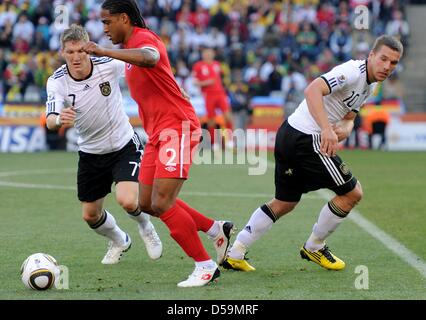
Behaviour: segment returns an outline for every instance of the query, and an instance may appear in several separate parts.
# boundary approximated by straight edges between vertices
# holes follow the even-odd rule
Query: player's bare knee
[[[137,208],[138,204],[137,204],[136,200],[130,197],[125,198],[125,197],[123,198],[118,198],[117,201],[120,206],[127,212],[134,212]]]
[[[360,182],[357,182],[357,184],[355,188],[349,193],[350,195],[350,200],[353,204],[353,206],[357,205],[361,200],[363,196],[363,193],[362,188]]]
[[[346,194],[339,197],[342,201],[341,205],[343,210],[345,210],[349,211],[353,208],[361,201],[363,194],[362,190],[361,185],[358,181],[357,184],[354,189]],[[335,202],[339,203],[339,200]]]
[[[275,199],[273,199],[267,204],[271,209],[274,213],[276,215],[277,219],[286,214],[290,212],[295,208],[298,203],[299,202],[290,202],[282,201]]]
[[[84,211],[82,217],[84,221],[90,225],[92,225],[96,223],[100,219],[101,215],[101,213],[99,212],[92,212],[86,211],[85,213]]]

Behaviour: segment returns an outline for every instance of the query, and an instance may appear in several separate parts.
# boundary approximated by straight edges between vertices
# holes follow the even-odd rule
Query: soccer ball
[[[48,254],[42,253],[36,253],[29,256],[23,263],[21,267],[21,278],[25,286],[31,289],[38,290],[45,290],[49,289],[53,286],[55,282],[55,278],[59,275],[59,271],[58,264],[55,258]]]

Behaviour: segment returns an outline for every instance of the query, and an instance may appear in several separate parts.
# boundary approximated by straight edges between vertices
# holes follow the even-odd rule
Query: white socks
[[[243,259],[248,247],[249,247],[256,241],[271,228],[276,219],[269,207],[265,205],[256,209],[253,213],[244,229],[238,234],[236,240],[232,246],[228,254],[230,258],[242,260]]]
[[[195,262],[195,266],[201,268],[212,269],[217,268],[217,263],[210,259],[205,261]]]
[[[209,238],[213,239],[219,234],[220,230],[220,226],[218,221],[214,221],[213,225],[211,227],[206,233]]]
[[[334,232],[343,220],[344,218],[344,214],[348,214],[339,209],[335,207],[334,203],[331,201],[325,205],[320,212],[320,214],[317,223],[314,224],[311,235],[306,242],[305,248],[310,251],[317,251],[324,247],[325,243],[325,239],[333,232]],[[338,216],[338,214],[342,216]]]
[[[128,211],[128,216],[132,219],[136,221],[141,227],[143,230],[149,224],[150,220],[150,215],[147,214],[141,211],[140,212],[139,208],[134,211],[136,212],[129,213]],[[138,212],[139,209],[139,212],[140,213],[136,213]]]
[[[89,226],[96,232],[101,235],[106,237],[115,243],[115,244],[122,245],[126,242],[126,233],[120,229],[116,222],[115,218],[106,210],[103,210],[101,219],[94,225]]]

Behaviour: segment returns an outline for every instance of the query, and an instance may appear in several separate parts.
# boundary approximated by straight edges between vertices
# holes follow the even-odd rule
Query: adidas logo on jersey
[[[170,171],[168,172],[172,172],[176,170],[176,167],[171,166],[167,166],[166,168],[165,166],[165,170]]]
[[[84,89],[83,87],[83,91],[85,91],[91,88],[90,87],[88,84],[85,84]]]
[[[251,227],[248,225],[244,228],[247,232],[252,233]]]

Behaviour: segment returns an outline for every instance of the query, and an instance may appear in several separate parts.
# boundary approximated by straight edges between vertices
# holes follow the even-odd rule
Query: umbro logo
[[[84,89],[83,87],[83,91],[85,91],[91,88],[90,87],[88,84],[85,84]]]
[[[165,166],[165,170],[170,171],[168,172],[172,172],[176,170],[176,167],[171,166],[167,166],[166,168]]]

